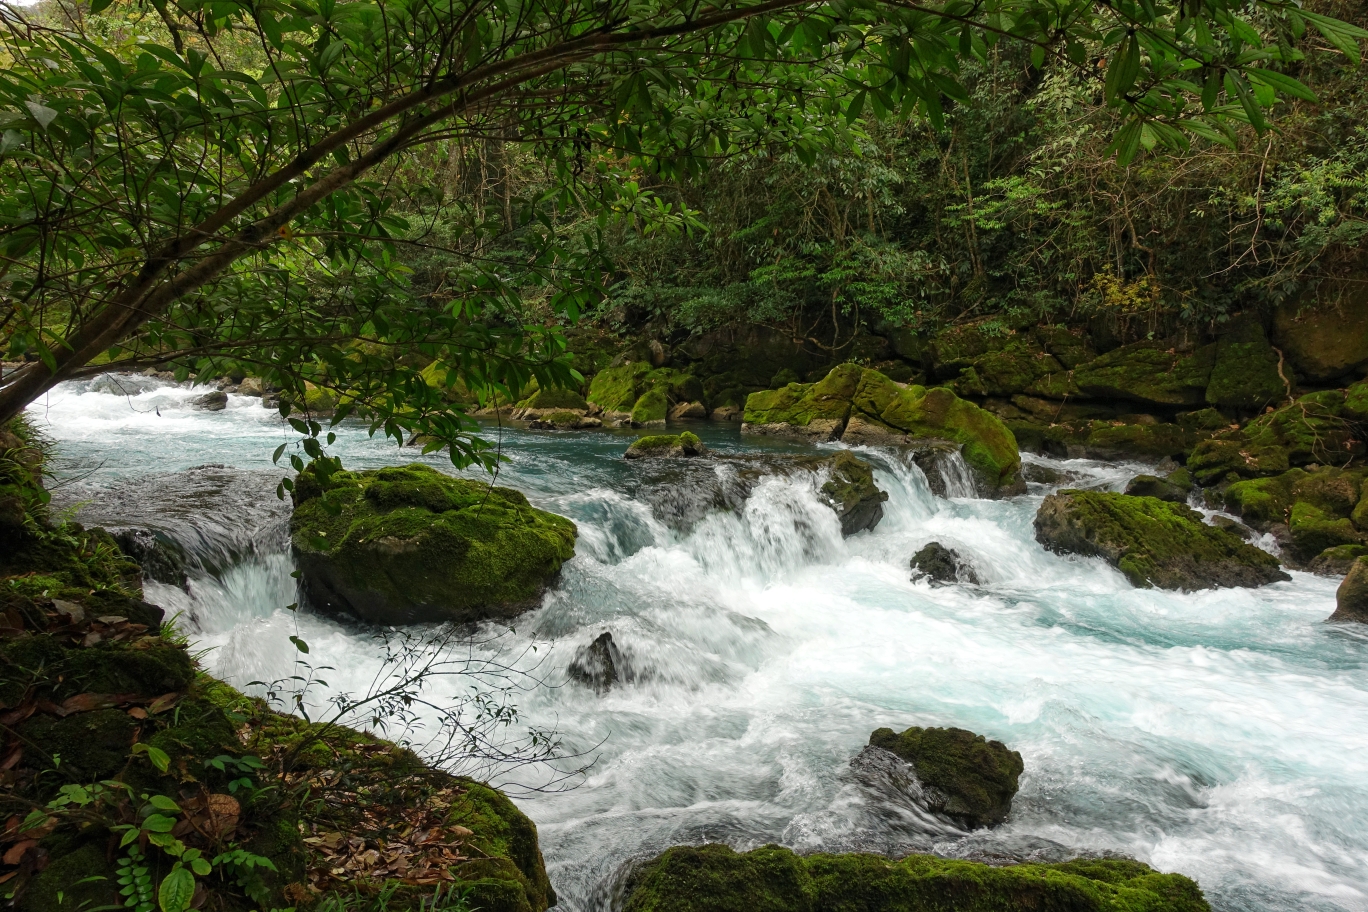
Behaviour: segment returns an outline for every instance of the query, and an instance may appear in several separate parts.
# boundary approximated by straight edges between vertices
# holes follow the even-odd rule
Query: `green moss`
[[[1021,755],[997,741],[988,741],[982,736],[959,728],[928,728],[912,727],[899,734],[888,728],[877,729],[871,736],[869,744],[894,753],[912,766],[922,784],[943,794],[945,798],[936,809],[961,820],[972,828],[1002,822],[1010,811],[1011,802],[1018,789],[1018,779],[1024,768]]]
[[[1054,382],[1052,378],[1065,378],[1067,373],[1058,361],[1039,347],[1022,340],[1014,340],[1011,344],[1000,350],[987,353],[974,359],[971,366],[965,369],[953,386],[959,395],[988,396],[1009,396],[1027,391],[1043,380],[1047,387]]]
[[[1364,537],[1348,518],[1337,518],[1331,513],[1307,502],[1296,502],[1292,508],[1289,523],[1293,553],[1301,560],[1309,560],[1325,550],[1339,546],[1364,543]]]
[[[564,389],[540,389],[517,404],[522,408],[542,409],[575,410],[584,411],[588,409],[588,404],[583,396],[576,391]]]
[[[322,414],[335,410],[338,404],[338,395],[333,391],[307,382],[303,402],[305,408],[311,413]]]
[[[1248,524],[1256,528],[1266,529],[1273,524],[1287,522],[1295,498],[1293,492],[1296,482],[1307,475],[1298,468],[1277,476],[1239,481],[1228,486],[1224,495],[1226,508],[1240,517]]]
[[[1244,542],[1235,533],[1203,523],[1200,514],[1184,505],[1151,498],[1096,491],[1064,491],[1048,496],[1036,514],[1036,538],[1050,550],[1101,557],[1120,569],[1134,586],[1170,589],[1198,589],[1222,586],[1256,586],[1290,578],[1280,570],[1277,558]]]
[[[663,426],[667,417],[669,402],[666,392],[658,386],[649,390],[637,399],[631,410],[631,419],[633,426],[643,427],[658,426]]]
[[[1014,909],[1052,912],[1209,912],[1198,885],[1180,875],[1163,875],[1138,862],[1116,859],[993,867],[985,864],[916,854],[897,861],[869,854],[799,856],[775,845],[739,854],[724,845],[672,848],[639,870],[629,881],[625,912],[1007,912]]]
[[[635,458],[665,456],[694,456],[704,454],[707,449],[696,435],[687,431],[678,435],[655,435],[639,438],[626,450],[625,457],[631,459]]]
[[[1205,402],[1206,391],[1215,361],[1216,346],[1208,345],[1189,353],[1175,352],[1167,343],[1139,342],[1116,349],[1076,369],[1073,377],[1080,390],[1093,397],[1124,399],[1170,406],[1197,405]]]
[[[841,520],[843,536],[874,528],[883,516],[883,503],[888,500],[888,494],[879,489],[874,481],[872,466],[847,450],[841,450],[825,462],[829,475],[820,489]]]
[[[60,757],[60,768],[65,768],[82,782],[93,782],[114,777],[128,762],[137,725],[124,711],[117,709],[102,709],[73,715],[63,718],[42,714],[35,715],[18,727],[20,737],[43,753],[42,758],[30,758],[29,764],[40,769],[56,768]]]
[[[650,363],[639,361],[600,371],[592,380],[589,389],[588,400],[606,410],[624,412],[630,412],[644,391],[644,378],[651,370]]]
[[[498,892],[507,894],[515,883],[525,897],[529,909],[542,910],[555,903],[556,897],[545,871],[535,825],[502,793],[469,779],[457,779],[465,791],[460,802],[451,809],[450,820],[475,831],[474,843],[484,854],[511,862],[511,870],[504,866],[496,879],[506,885]],[[462,878],[475,877],[488,880],[493,872],[472,867],[468,869],[459,869]]]
[[[1288,450],[1278,445],[1266,446],[1254,446],[1240,436],[1208,439],[1198,442],[1188,457],[1187,466],[1197,481],[1204,486],[1212,484],[1232,473],[1245,478],[1273,475],[1288,471],[1290,465]]]
[[[350,611],[381,623],[405,623],[422,619],[464,621],[516,614],[531,604],[564,561],[573,556],[576,529],[572,521],[532,508],[520,492],[445,475],[421,463],[369,472],[339,474],[326,498],[316,496],[298,503],[291,521],[292,541],[312,596],[323,605]]]
[[[854,409],[869,420],[917,439],[940,439],[960,444],[965,461],[991,488],[1013,484],[1020,466],[1019,450],[1013,433],[994,415],[944,388],[900,387],[876,371],[864,371],[853,399]]]
[[[177,705],[172,724],[149,738],[148,743],[164,751],[175,764],[184,763],[188,774],[198,777],[210,775],[195,759],[211,758],[224,754],[237,754],[241,751],[235,727],[222,707],[212,700],[196,695],[182,701]]]
[[[1034,328],[1033,333],[1045,349],[1058,360],[1065,369],[1071,371],[1081,365],[1091,361],[1098,357],[1090,336],[1081,328],[1056,325]]]
[[[1108,422],[1095,422],[1090,427],[1085,444],[1094,451],[1114,451],[1119,454],[1154,456],[1177,456],[1187,451],[1191,445],[1189,435],[1178,425],[1169,423],[1147,424],[1119,424]]]
[[[30,882],[15,906],[20,912],[80,912],[87,909],[121,907],[123,903],[116,880],[117,873],[106,857],[105,846],[94,843],[88,843],[72,851],[61,854]]]
[[[747,398],[743,420],[752,429],[770,426],[789,426],[801,437],[807,428],[823,439],[837,438],[850,414],[851,402],[864,371],[858,365],[844,364],[835,368],[821,380],[813,384],[792,383],[782,389],[755,393]]]
[[[1244,319],[1224,333],[1218,342],[1214,364],[1206,391],[1206,402],[1214,406],[1248,411],[1257,410],[1287,398],[1287,387],[1278,373],[1279,356],[1266,339],[1261,325],[1256,320]]]

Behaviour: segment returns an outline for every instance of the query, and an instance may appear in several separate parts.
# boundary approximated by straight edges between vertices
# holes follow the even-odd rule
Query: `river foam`
[[[721,840],[740,848],[776,841],[801,850],[931,851],[968,857],[1056,858],[1117,851],[1196,878],[1221,910],[1368,910],[1368,636],[1322,623],[1333,609],[1335,581],[1304,574],[1262,589],[1179,593],[1137,590],[1102,562],[1049,555],[1033,540],[1031,522],[1046,487],[1008,501],[933,497],[920,470],[885,453],[866,453],[890,498],[878,529],[842,540],[834,515],[817,500],[817,479],[800,473],[761,481],[739,512],[715,512],[684,528],[661,521],[640,491],[641,469],[619,458],[631,435],[596,432],[559,434],[504,430],[501,482],[522,489],[534,503],[577,520],[581,540],[559,588],[497,641],[511,655],[531,655],[557,684],[520,697],[523,722],[558,728],[570,750],[588,751],[597,761],[577,789],[518,799],[539,827],[550,874],[567,910],[607,909],[625,864],[676,843]],[[188,403],[199,392],[141,380],[63,385],[30,412],[61,448],[59,501],[80,506],[83,521],[162,528],[204,556],[187,589],[149,583],[148,596],[182,615],[213,671],[238,685],[287,676],[299,657],[287,637],[303,636],[335,689],[363,690],[380,663],[368,633],[285,605],[297,600],[270,452],[291,435],[256,399],[233,396],[222,413],[195,412]],[[1024,756],[1026,770],[1010,821],[995,830],[964,833],[900,801],[850,764],[876,726],[958,725],[1004,741]],[[642,674],[602,695],[563,680],[574,651],[608,629]],[[908,557],[933,539],[956,548],[972,562],[983,585],[935,588],[909,579]],[[350,467],[367,467],[418,458],[348,427],[335,448]],[[1045,461],[1087,486],[1119,490],[1140,466]],[[733,430],[709,426],[700,432],[716,449],[746,450]]]

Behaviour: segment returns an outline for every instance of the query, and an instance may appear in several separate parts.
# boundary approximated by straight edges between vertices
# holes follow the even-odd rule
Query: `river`
[[[1047,554],[1033,539],[1031,521],[1047,487],[1007,501],[933,497],[920,471],[887,453],[866,453],[890,499],[878,529],[844,539],[808,475],[767,478],[738,512],[715,511],[682,530],[663,524],[640,494],[640,468],[620,458],[633,435],[613,432],[538,432],[491,428],[507,456],[498,480],[579,524],[579,543],[557,590],[488,648],[529,661],[555,684],[519,694],[520,723],[559,730],[567,749],[595,760],[574,789],[513,795],[538,826],[550,876],[567,911],[607,910],[625,864],[674,844],[722,840],[740,849],[775,842],[800,850],[928,851],[962,857],[1060,859],[1083,853],[1122,853],[1197,879],[1216,910],[1364,910],[1368,903],[1368,634],[1326,623],[1338,581],[1294,571],[1292,581],[1257,589],[1177,593],[1135,589],[1102,562]],[[288,637],[303,638],[334,689],[363,691],[380,664],[371,632],[286,606],[297,601],[273,449],[293,437],[278,415],[253,398],[232,396],[224,412],[196,411],[188,403],[198,392],[138,376],[63,384],[29,413],[58,446],[56,502],[87,523],[161,528],[201,558],[187,589],[150,582],[146,597],[176,612],[211,672],[239,686],[289,675],[300,657]],[[876,727],[959,726],[1003,741],[1024,757],[1025,771],[1010,820],[992,831],[961,832],[880,791],[849,764]],[[564,679],[573,653],[607,629],[640,674],[603,695]],[[970,558],[982,585],[934,587],[909,580],[908,557],[934,539]],[[332,450],[354,469],[422,459],[441,469],[446,459],[397,448],[348,423]],[[1072,474],[1072,485],[1118,490],[1143,466],[1026,458]],[[699,428],[707,444],[726,453],[758,448],[730,425]]]

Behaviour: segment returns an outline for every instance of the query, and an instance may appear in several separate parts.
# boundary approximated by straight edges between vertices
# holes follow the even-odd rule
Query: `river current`
[[[640,469],[620,457],[634,435],[611,432],[539,432],[492,428],[507,458],[498,477],[541,507],[575,519],[580,541],[557,589],[488,648],[530,663],[554,685],[519,693],[520,724],[550,727],[594,765],[569,791],[512,794],[537,825],[552,881],[567,911],[608,910],[625,866],[674,844],[721,840],[739,849],[775,842],[800,850],[926,851],[972,858],[1057,860],[1081,854],[1121,853],[1197,879],[1216,910],[1368,910],[1368,634],[1326,623],[1338,581],[1302,573],[1262,589],[1177,593],[1135,589],[1101,561],[1053,556],[1034,541],[1031,522],[1047,486],[1006,501],[933,497],[921,472],[889,453],[866,452],[889,499],[879,527],[842,540],[836,516],[817,499],[817,479],[804,474],[764,479],[741,508],[667,525],[641,494]],[[160,529],[199,557],[186,588],[149,582],[146,597],[176,612],[211,672],[239,686],[290,676],[299,656],[288,637],[303,638],[334,689],[364,691],[380,664],[372,632],[286,606],[298,600],[272,451],[293,434],[259,399],[231,396],[224,412],[194,411],[188,400],[203,392],[136,377],[63,384],[29,413],[58,446],[56,501],[85,523]],[[967,834],[898,800],[850,766],[873,728],[954,725],[1001,740],[1024,756],[1025,772],[1008,823]],[[565,679],[574,652],[607,630],[639,674],[602,695]],[[909,579],[910,554],[934,539],[969,557],[982,584],[936,588]],[[424,457],[345,425],[333,450],[352,469],[420,459],[452,471],[440,453]],[[1069,474],[1069,486],[1119,490],[1143,465],[1026,458]],[[726,453],[757,449],[731,426],[699,428],[707,444]]]

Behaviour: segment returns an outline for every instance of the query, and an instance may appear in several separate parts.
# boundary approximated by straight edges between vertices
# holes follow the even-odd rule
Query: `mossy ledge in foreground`
[[[472,480],[451,477],[420,463],[371,471],[333,473],[324,492],[311,466],[294,483],[295,510],[291,522],[292,542],[300,571],[315,607],[353,614],[369,622],[391,625],[436,621],[471,622],[495,618],[507,619],[537,605],[543,591],[556,577],[563,563],[573,556],[577,529],[571,520],[531,507],[522,493]]]
[[[1127,859],[1083,859],[1057,864],[1023,864],[999,867],[973,862],[916,854],[897,861],[871,854],[818,854],[801,856],[773,844],[741,854],[720,843],[695,847],[674,847],[639,869],[628,879],[625,912],[1029,912],[1210,912],[1197,883],[1182,875],[1158,873],[1143,863]]]

